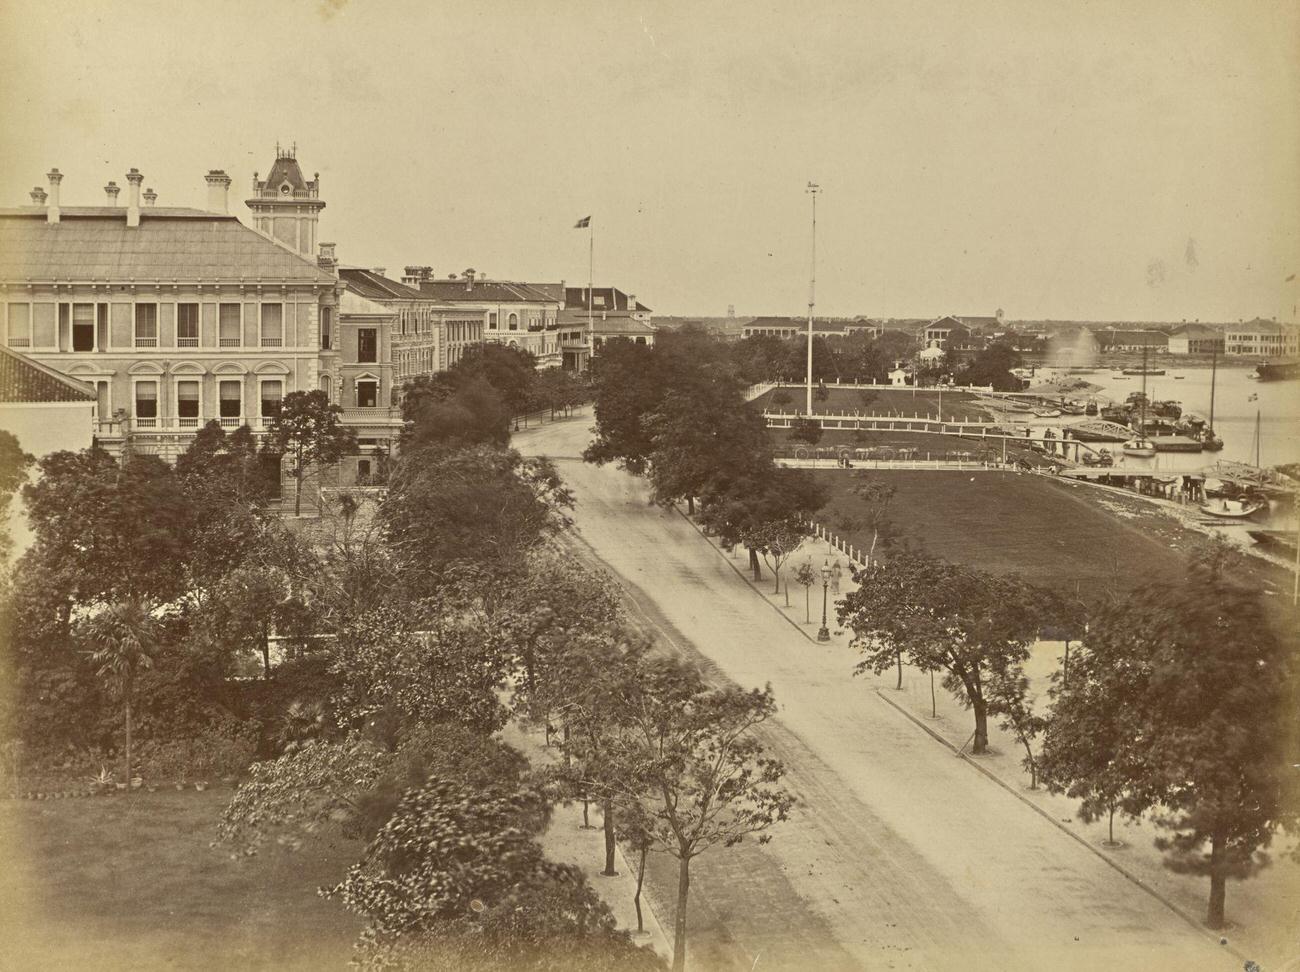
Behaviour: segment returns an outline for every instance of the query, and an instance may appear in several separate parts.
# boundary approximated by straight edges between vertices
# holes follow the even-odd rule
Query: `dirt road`
[[[645,483],[611,467],[595,468],[577,459],[589,438],[590,418],[544,426],[515,437],[517,449],[553,458],[578,499],[574,517],[579,540],[623,582],[645,621],[682,652],[699,656],[716,675],[747,687],[772,683],[781,712],[767,740],[785,762],[801,807],[793,820],[777,829],[769,846],[714,851],[700,859],[693,890],[699,901],[692,955],[694,967],[1091,970],[1232,969],[1239,963],[1155,899],[921,731],[850,673],[855,659],[841,648],[813,645],[767,605],[681,516],[648,504]],[[660,900],[661,917],[671,921],[671,903]]]

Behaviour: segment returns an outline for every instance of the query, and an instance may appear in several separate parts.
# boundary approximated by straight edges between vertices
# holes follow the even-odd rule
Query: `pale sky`
[[[732,3],[557,0],[443,4],[402,0],[0,1],[0,111],[0,205],[21,205],[52,165],[64,171],[63,204],[100,204],[103,184],[136,165],[166,205],[205,206],[204,172],[225,167],[240,218],[253,170],[268,171],[277,141],[296,144],[303,170],[322,174],[322,239],[336,241],[342,262],[372,266],[432,265],[440,276],[472,266],[497,278],[586,282],[587,238],[572,223],[593,214],[597,282],[631,291],[660,314],[804,314],[809,270],[809,179],[824,187],[818,202],[818,313],[930,317],[945,313],[1093,319],[1227,320],[1292,314],[1300,249],[1300,5],[1290,0],[1239,2],[996,0],[973,4],[820,0]]]

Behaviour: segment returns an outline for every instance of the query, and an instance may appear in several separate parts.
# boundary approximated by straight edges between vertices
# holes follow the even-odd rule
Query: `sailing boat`
[[[1202,431],[1201,436],[1202,449],[1208,451],[1217,451],[1222,449],[1224,445],[1222,439],[1216,436],[1213,430],[1215,406],[1215,396],[1217,372],[1217,350],[1215,350],[1212,359],[1212,368],[1210,400],[1209,420]]]
[[[1142,391],[1140,401],[1140,416],[1137,431],[1137,436],[1133,439],[1125,442],[1122,447],[1122,451],[1127,456],[1146,458],[1154,457],[1157,451],[1154,445],[1145,435],[1147,397],[1146,393],[1147,383],[1147,349],[1144,344],[1143,351],[1142,376]]]

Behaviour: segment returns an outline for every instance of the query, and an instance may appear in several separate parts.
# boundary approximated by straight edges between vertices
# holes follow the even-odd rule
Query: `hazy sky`
[[[1300,5],[1290,0],[1226,3],[1005,0],[966,4],[917,2],[651,3],[631,0],[447,3],[365,0],[226,0],[100,3],[89,0],[0,0],[0,111],[0,205],[20,205],[52,165],[64,171],[64,204],[100,203],[103,183],[136,165],[166,205],[205,205],[204,171],[222,166],[233,176],[232,199],[246,199],[253,171],[270,168],[276,141],[296,144],[303,169],[322,174],[322,239],[336,241],[341,261],[399,270],[406,263],[431,264],[440,276],[470,267],[512,279],[586,281],[587,239],[573,221],[594,215],[597,281],[632,291],[659,313],[801,314],[806,309],[810,237],[807,180],[820,182],[818,312],[926,317],[948,312],[1033,317],[1230,320],[1292,313],[1300,256]]]

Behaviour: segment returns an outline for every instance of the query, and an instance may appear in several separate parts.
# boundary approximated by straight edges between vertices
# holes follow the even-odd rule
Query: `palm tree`
[[[123,703],[125,720],[124,779],[129,789],[131,781],[132,731],[132,711],[137,673],[152,666],[152,653],[156,650],[160,635],[158,622],[154,619],[151,606],[142,599],[132,597],[109,604],[100,613],[86,621],[83,629],[86,640],[92,645],[91,659],[98,667],[96,674],[109,680]]]

